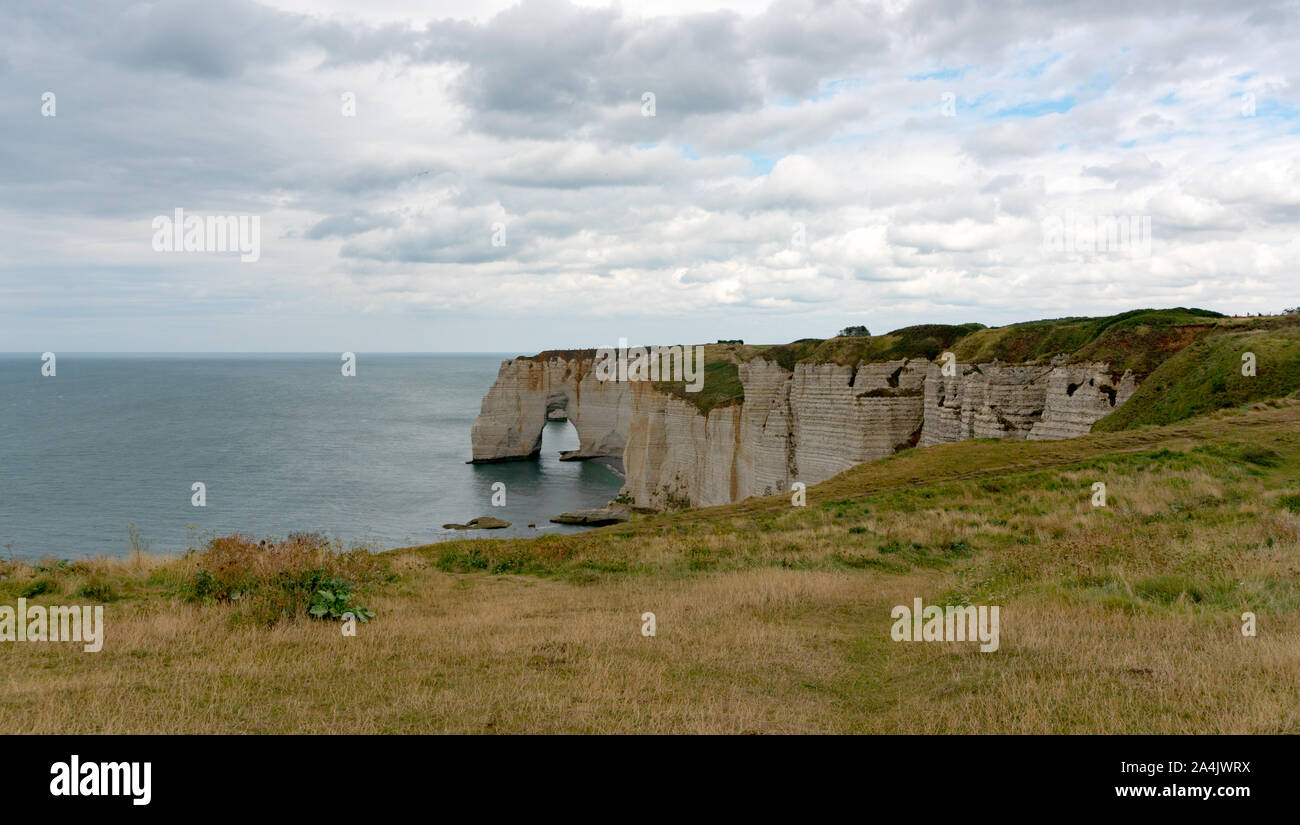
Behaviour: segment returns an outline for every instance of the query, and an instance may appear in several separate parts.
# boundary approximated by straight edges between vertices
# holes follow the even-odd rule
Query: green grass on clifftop
[[[1148,371],[1171,353],[1212,330],[1216,320],[1225,317],[1218,313],[1200,309],[1175,308],[1158,310],[1144,309],[1098,318],[1064,318],[1029,322],[982,330],[962,340],[953,350],[960,362],[984,363],[996,360],[1006,363],[1031,363],[1048,360],[1060,354],[1071,355],[1073,360],[1108,360],[1117,371],[1131,368],[1140,373]]]
[[[1128,401],[1092,427],[1094,432],[1108,432],[1148,425],[1164,425],[1216,410],[1290,395],[1300,391],[1300,322],[1274,329],[1259,329],[1216,335],[1199,340],[1172,356],[1151,373]],[[1255,354],[1257,375],[1244,377],[1242,355],[1248,352]]]
[[[803,339],[789,344],[761,349],[759,353],[762,357],[792,371],[797,363],[835,363],[850,366],[861,361],[885,361],[906,358],[921,358],[934,359],[964,337],[984,328],[981,324],[971,323],[962,325],[925,324],[902,328],[883,335],[862,337],[838,337],[825,340],[817,339]]]
[[[714,408],[738,403],[743,400],[743,386],[740,380],[738,369],[740,363],[749,359],[756,348],[733,344],[705,344],[704,382],[699,392],[688,392],[684,381],[658,381],[653,385],[660,392],[690,401],[706,416]]]

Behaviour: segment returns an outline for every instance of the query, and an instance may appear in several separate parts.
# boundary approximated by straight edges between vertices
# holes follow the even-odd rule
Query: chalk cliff
[[[1063,364],[1059,362],[1046,366],[952,364],[950,376],[944,376],[941,365],[930,364],[925,380],[924,407],[925,424],[919,446],[927,446],[970,438],[1003,438],[1045,440],[1075,437],[1088,433],[1092,425],[1130,397],[1138,385],[1131,370],[1118,377],[1112,376],[1106,363]]]
[[[1133,372],[1113,376],[1106,362],[1066,363],[1064,358],[1038,365],[952,363],[946,376],[940,364],[920,358],[855,363],[797,363],[790,369],[759,356],[737,365],[743,396],[703,412],[692,399],[662,391],[649,382],[599,381],[593,369],[594,351],[553,352],[503,362],[472,430],[473,461],[484,462],[523,459],[537,455],[547,416],[562,410],[575,426],[581,446],[571,457],[621,456],[627,473],[624,493],[640,506],[661,507],[713,505],[787,491],[793,482],[818,483],[858,463],[884,457],[903,449],[971,438],[1057,439],[1085,435],[1094,423],[1128,399],[1138,386]]]

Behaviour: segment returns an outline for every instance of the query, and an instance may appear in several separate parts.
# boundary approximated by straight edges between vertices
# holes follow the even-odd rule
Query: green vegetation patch
[[[1218,334],[1199,340],[1166,360],[1142,382],[1128,401],[1094,425],[1093,432],[1110,432],[1148,425],[1163,425],[1226,408],[1288,396],[1300,390],[1300,325],[1291,324],[1277,328]],[[1243,355],[1249,352],[1255,355],[1255,376],[1242,375]]]
[[[1130,368],[1142,375],[1191,340],[1212,331],[1215,320],[1225,317],[1220,313],[1199,309],[1176,308],[1135,310],[1106,317],[1073,317],[1029,322],[982,330],[962,340],[953,351],[961,362],[984,363],[996,360],[1006,363],[1036,363],[1064,353],[1076,360],[1107,360],[1117,372]]]
[[[58,593],[60,590],[57,582],[51,578],[39,578],[25,585],[20,591],[20,596],[26,598],[34,598],[42,595]]]
[[[970,323],[961,325],[926,324],[902,328],[880,336],[860,337],[839,337],[826,340],[816,339],[804,339],[784,345],[770,348],[762,352],[762,357],[792,371],[797,363],[833,363],[850,367],[862,361],[869,362],[914,358],[934,359],[944,351],[950,349],[961,339],[984,328],[982,324]]]
[[[706,415],[715,408],[729,406],[743,401],[743,387],[739,375],[739,365],[752,357],[763,348],[746,346],[738,343],[703,344],[705,351],[703,384],[698,392],[688,391],[686,381],[656,381],[653,385],[659,392],[689,401]],[[694,370],[694,360],[690,367]]]

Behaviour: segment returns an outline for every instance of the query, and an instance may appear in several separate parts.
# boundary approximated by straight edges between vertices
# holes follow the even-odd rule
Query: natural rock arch
[[[608,457],[622,458],[627,441],[632,412],[632,384],[597,380],[592,368],[594,350],[570,354],[544,353],[533,358],[518,358],[502,363],[497,380],[484,398],[472,431],[473,463],[534,459],[540,452],[544,427],[551,415],[559,411],[574,425],[580,447],[564,456],[569,459]]]

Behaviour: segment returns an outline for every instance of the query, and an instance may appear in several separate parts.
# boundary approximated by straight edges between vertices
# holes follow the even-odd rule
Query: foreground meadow
[[[211,568],[261,564],[255,548],[164,559],[138,553],[123,561],[0,563],[0,604],[105,604],[105,643],[97,654],[73,644],[0,643],[0,731],[42,733],[795,732],[1100,733],[1300,733],[1300,403],[1285,400],[1171,425],[1054,442],[965,442],[912,451],[859,467],[808,490],[806,508],[780,496],[648,518],[584,534],[525,540],[469,540],[350,557],[330,573],[355,578],[359,599],[377,615],[346,638],[337,621],[314,619],[267,599],[213,597]],[[1000,649],[982,654],[974,643],[892,641],[890,609],[919,597],[927,604],[999,605]],[[1242,635],[1244,612],[1256,614],[1257,636]],[[1093,484],[1106,483],[1106,507],[1093,506]],[[655,613],[656,636],[641,634],[645,612]]]

